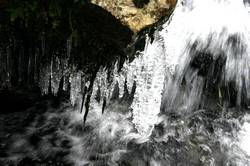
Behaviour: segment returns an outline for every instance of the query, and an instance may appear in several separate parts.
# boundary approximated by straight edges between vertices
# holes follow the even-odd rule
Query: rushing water
[[[175,165],[182,166],[196,165],[213,166],[243,166],[250,165],[250,120],[249,116],[250,80],[250,20],[250,15],[247,2],[232,0],[189,0],[185,1],[179,1],[170,19],[154,32],[154,38],[147,36],[145,48],[132,62],[126,62],[119,73],[116,64],[110,78],[106,69],[100,69],[94,81],[88,119],[83,126],[83,115],[79,112],[82,100],[86,100],[81,92],[84,87],[91,84],[84,79],[84,74],[80,72],[71,75],[70,79],[71,85],[71,104],[76,105],[74,109],[70,107],[64,107],[57,110],[49,111],[37,118],[27,130],[25,135],[13,137],[13,142],[8,151],[13,160],[21,156],[26,155],[36,158],[43,158],[63,152],[60,159],[77,165],[123,165],[142,166],[146,165],[157,166]],[[28,140],[33,135],[39,131],[42,139],[35,149]],[[54,132],[49,132],[52,126]],[[53,139],[54,143],[49,142]],[[26,150],[22,149],[26,146]]]

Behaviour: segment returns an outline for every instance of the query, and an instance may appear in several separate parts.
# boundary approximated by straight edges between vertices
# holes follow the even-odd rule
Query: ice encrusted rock
[[[128,80],[134,80],[136,83],[136,90],[131,108],[133,109],[133,121],[139,133],[144,134],[149,134],[152,128],[157,121],[158,116],[157,116],[160,111],[161,101],[164,82],[165,77],[166,69],[164,46],[161,41],[162,39],[156,33],[156,39],[151,43],[149,37],[147,40],[144,52],[141,53],[128,67]]]
[[[165,48],[162,36],[157,32],[155,34],[155,39],[152,43],[151,40],[148,36],[146,43],[144,51],[139,53],[139,55],[130,63],[126,61],[123,66],[122,70],[119,73],[115,64],[115,69],[113,70],[111,83],[106,83],[111,80],[107,80],[107,71],[101,68],[97,74],[94,84],[93,89],[92,103],[94,101],[94,97],[99,93],[101,94],[101,98],[106,97],[108,102],[108,103],[110,99],[117,83],[119,87],[119,99],[124,95],[124,87],[126,86],[130,94],[135,81],[136,85],[136,89],[131,107],[132,109],[133,118],[132,122],[134,123],[137,130],[140,134],[145,135],[151,134],[150,133],[158,119],[158,115],[160,111],[163,88],[164,88],[164,81],[166,76],[171,73],[171,68],[176,67],[172,64],[166,63]]]

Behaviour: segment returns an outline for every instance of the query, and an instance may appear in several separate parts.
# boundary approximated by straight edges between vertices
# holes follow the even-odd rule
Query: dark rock
[[[198,74],[204,76],[206,76],[213,61],[213,55],[212,55],[208,53],[202,52],[198,52],[195,56],[192,62],[191,61],[191,66],[198,69],[199,70]]]
[[[4,113],[19,112],[26,110],[31,107],[35,105],[36,101],[38,101],[40,100],[39,95],[35,94],[31,92],[26,92],[14,91],[4,90],[0,90],[0,105],[1,109],[0,114]]]
[[[150,0],[133,0],[134,5],[138,8],[142,8],[149,3]]]
[[[34,146],[38,146],[38,145],[41,140],[41,138],[39,134],[37,133],[32,134],[29,138],[29,143]]]

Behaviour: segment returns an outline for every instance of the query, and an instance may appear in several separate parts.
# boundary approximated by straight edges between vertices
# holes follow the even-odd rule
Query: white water
[[[239,136],[240,134],[240,147],[246,152],[249,157],[250,155],[250,116],[248,116],[250,115],[246,116],[244,120],[246,121],[244,122],[241,130]]]
[[[223,58],[227,60],[224,65],[220,74],[221,76],[219,81],[220,85],[215,86],[228,86],[229,82],[234,82],[237,90],[237,104],[240,105],[243,92],[246,93],[247,98],[249,99],[249,76],[250,67],[249,63],[250,53],[249,47],[250,41],[250,33],[249,29],[250,25],[248,21],[250,17],[248,10],[244,5],[243,1],[230,1],[226,0],[218,1],[214,0],[202,1],[193,1],[189,0],[183,7],[181,0],[178,4],[170,21],[164,25],[164,30],[160,32],[164,39],[166,54],[167,54],[166,63],[172,65],[175,70],[175,78],[168,81],[167,83],[165,95],[167,101],[166,106],[169,110],[173,109],[188,110],[194,109],[200,102],[203,92],[203,87],[205,83],[204,78],[198,76],[197,70],[189,69],[192,61],[196,56],[195,52],[207,53],[211,55],[213,61]],[[187,82],[187,87],[190,87],[188,91],[179,89],[183,79],[184,78]],[[210,68],[209,73],[219,72]]]

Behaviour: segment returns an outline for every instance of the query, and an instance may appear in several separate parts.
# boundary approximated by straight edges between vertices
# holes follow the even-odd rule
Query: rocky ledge
[[[129,26],[129,28],[135,32],[139,31],[143,28],[147,26],[155,23],[165,16],[168,15],[171,10],[170,9],[174,7],[177,1],[178,0],[112,0],[114,1],[106,0],[92,0],[91,2],[102,7],[108,11],[110,12],[117,18],[125,25]]]

